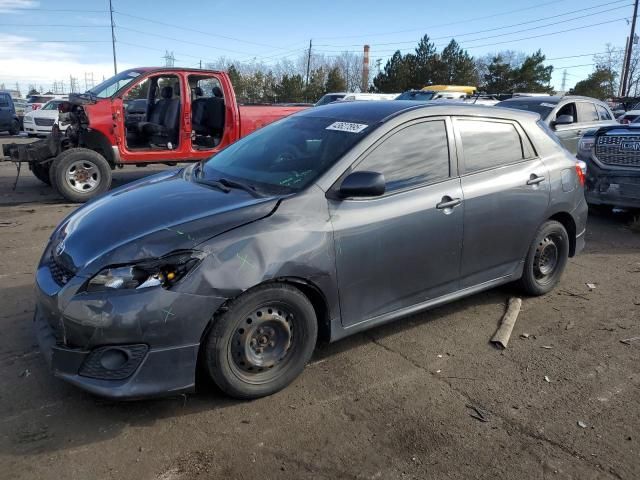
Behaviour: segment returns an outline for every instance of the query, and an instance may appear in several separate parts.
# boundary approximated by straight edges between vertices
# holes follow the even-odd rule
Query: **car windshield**
[[[501,107],[520,110],[524,110],[534,112],[539,114],[541,118],[546,119],[547,117],[555,107],[556,105],[547,101],[542,100],[538,101],[516,101],[510,100],[508,101],[499,102],[496,106]]]
[[[52,97],[41,96],[33,95],[28,98],[27,103],[31,104],[34,103],[45,103],[49,101]]]
[[[62,102],[58,101],[53,101],[49,102],[42,107],[42,110],[57,110],[59,105]]]
[[[311,184],[368,133],[370,128],[367,124],[348,122],[334,119],[305,116],[299,117],[294,116],[276,122],[257,131],[233,144],[206,161],[196,181],[213,182],[223,179],[242,183],[255,189],[277,194],[296,193]]]
[[[88,91],[90,93],[99,98],[105,98],[110,97],[118,91],[129,84],[137,78],[142,72],[135,70],[126,70],[104,81]]]
[[[409,91],[403,93],[396,98],[396,100],[410,100],[423,101],[427,101],[431,100],[434,96],[434,92],[426,91]]]
[[[326,94],[317,102],[315,106],[320,106],[328,104],[341,99],[345,97],[345,95],[343,94]]]

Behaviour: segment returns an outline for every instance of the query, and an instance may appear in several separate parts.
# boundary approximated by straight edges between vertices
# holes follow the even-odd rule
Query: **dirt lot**
[[[178,480],[194,478],[229,479],[283,478],[412,479],[640,479],[640,341],[624,345],[620,340],[640,335],[640,235],[628,229],[628,215],[590,217],[586,252],[571,261],[559,289],[544,298],[525,299],[509,348],[501,353],[489,344],[512,290],[506,288],[494,290],[318,349],[313,362],[290,388],[271,397],[251,402],[231,401],[210,387],[196,395],[132,403],[113,403],[89,396],[51,377],[38,351],[31,329],[33,271],[50,232],[75,206],[62,203],[25,170],[16,193],[11,191],[15,170],[12,164],[0,164],[0,327],[0,477],[15,479],[51,479],[124,478]],[[118,184],[151,172],[142,168],[115,172]],[[470,405],[482,409],[486,422],[476,419]],[[585,283],[597,284],[591,291]]]

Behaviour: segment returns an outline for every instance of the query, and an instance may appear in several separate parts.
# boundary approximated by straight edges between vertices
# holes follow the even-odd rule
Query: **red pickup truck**
[[[194,69],[145,67],[126,70],[110,78],[83,94],[72,94],[60,107],[59,123],[68,123],[69,127],[62,133],[55,126],[51,135],[45,139],[26,145],[3,145],[4,154],[13,162],[27,162],[35,176],[52,186],[69,201],[84,202],[109,189],[111,182],[111,171],[117,167],[158,163],[171,164],[196,161],[210,157],[225,147],[260,127],[306,107],[281,105],[239,106],[229,77],[225,72]]]

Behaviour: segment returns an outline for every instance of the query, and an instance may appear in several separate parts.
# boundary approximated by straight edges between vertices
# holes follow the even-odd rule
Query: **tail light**
[[[585,162],[580,161],[576,161],[575,168],[578,180],[581,186],[583,187],[585,186],[586,176],[586,171],[587,167]]]

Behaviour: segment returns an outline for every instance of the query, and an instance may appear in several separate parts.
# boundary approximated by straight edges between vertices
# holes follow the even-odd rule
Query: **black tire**
[[[38,137],[37,136],[37,134],[29,133],[26,135],[30,138]]]
[[[241,399],[252,399],[270,395],[286,387],[301,373],[312,355],[317,339],[317,320],[313,306],[305,295],[296,288],[283,284],[268,284],[246,292],[229,304],[228,309],[215,321],[204,344],[206,367],[210,376],[220,389],[231,396]]]
[[[12,123],[11,128],[8,132],[12,135],[18,135],[20,131],[20,125],[19,121],[14,119]]]
[[[34,176],[47,185],[51,185],[50,170],[51,162],[45,163],[33,164],[31,169]]]
[[[519,286],[527,295],[534,296],[544,295],[553,289],[558,283],[567,264],[569,253],[569,240],[567,232],[563,225],[556,221],[546,221],[538,230],[526,256],[523,274],[519,282]]]
[[[53,162],[51,169],[51,184],[59,194],[69,201],[77,203],[85,202],[109,190],[112,178],[110,166],[104,157],[95,151],[83,148],[72,148],[59,155]]]

